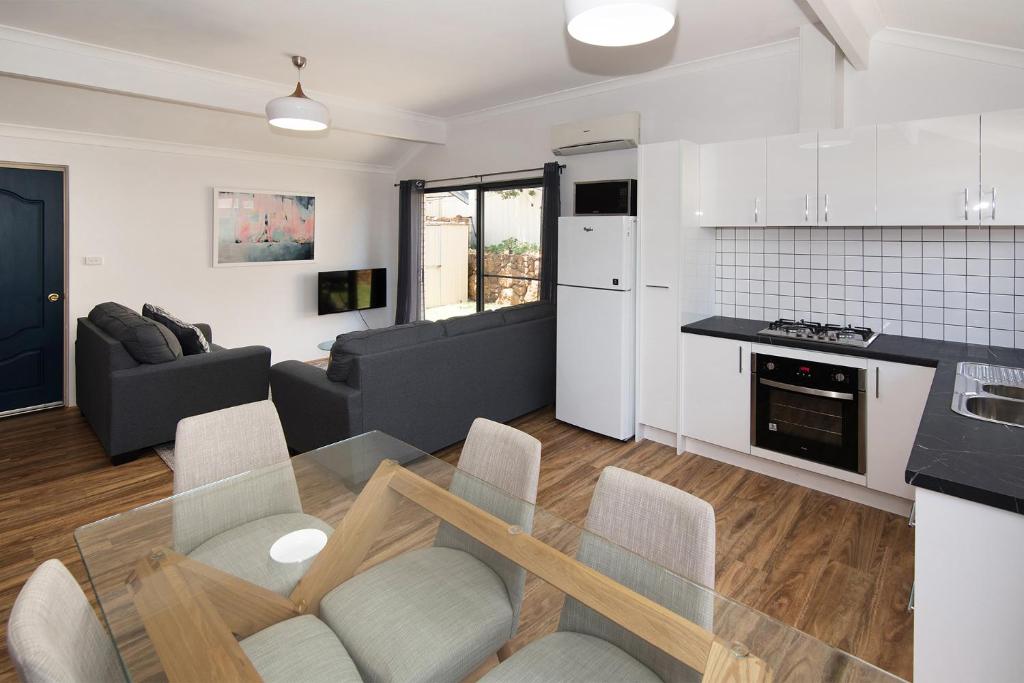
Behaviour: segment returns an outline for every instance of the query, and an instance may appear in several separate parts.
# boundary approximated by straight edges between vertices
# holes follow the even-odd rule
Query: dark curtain
[[[399,185],[399,252],[396,309],[396,325],[423,319],[422,245],[423,225],[423,198],[425,182],[421,180],[402,180]]]
[[[560,190],[560,176],[561,166],[557,161],[544,164],[543,175],[542,241],[541,299],[554,302],[556,298],[557,269],[558,221],[561,213]]]

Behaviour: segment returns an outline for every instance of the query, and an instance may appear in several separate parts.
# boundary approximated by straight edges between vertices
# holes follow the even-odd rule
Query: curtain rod
[[[459,176],[453,177],[429,180],[424,180],[423,183],[432,183],[475,178],[482,180],[486,177],[523,173],[537,171],[543,171],[543,167],[538,167],[501,172],[497,172]],[[566,168],[566,164],[558,164],[560,170]],[[393,187],[398,187],[400,183],[395,183]]]

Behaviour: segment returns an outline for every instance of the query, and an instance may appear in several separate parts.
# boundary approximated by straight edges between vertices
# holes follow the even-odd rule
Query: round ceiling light
[[[677,0],[565,0],[568,33],[577,40],[591,45],[614,47],[634,45],[651,41],[668,33],[675,24],[677,9]]]
[[[326,106],[321,103],[307,97],[303,91],[299,80],[293,93],[286,97],[275,98],[266,105],[266,114],[269,124],[280,128],[301,131],[319,131],[327,128],[330,121],[330,115]],[[299,71],[306,65],[306,57],[292,56],[292,62]]]

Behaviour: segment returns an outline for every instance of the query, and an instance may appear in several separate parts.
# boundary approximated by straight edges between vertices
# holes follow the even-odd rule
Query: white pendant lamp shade
[[[578,41],[599,46],[615,47],[641,44],[658,38],[669,32],[675,24],[678,0],[565,0],[568,33]]]
[[[297,83],[295,90],[290,96],[272,99],[266,106],[266,114],[269,124],[280,128],[301,131],[319,131],[327,128],[330,121],[329,111],[325,105],[307,97],[302,90],[301,83]],[[305,57],[292,57],[293,64],[300,70],[306,63]]]

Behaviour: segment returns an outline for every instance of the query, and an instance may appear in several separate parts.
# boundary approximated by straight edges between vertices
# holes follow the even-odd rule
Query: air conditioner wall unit
[[[613,150],[637,148],[640,135],[640,115],[637,111],[586,121],[562,124],[553,127],[551,133],[552,152],[557,156],[566,156]]]

